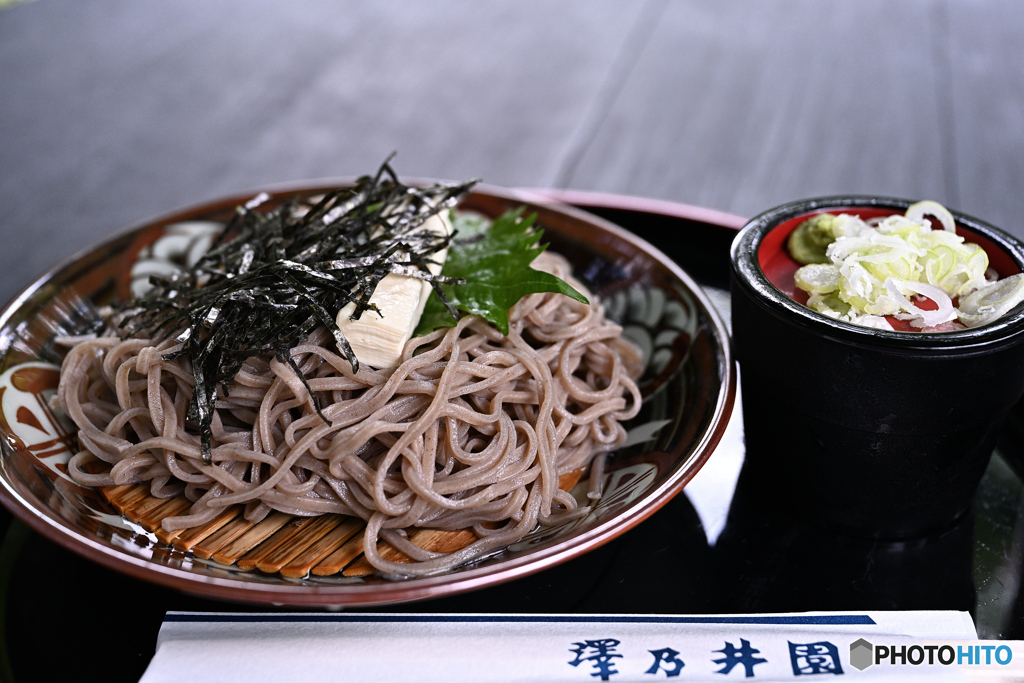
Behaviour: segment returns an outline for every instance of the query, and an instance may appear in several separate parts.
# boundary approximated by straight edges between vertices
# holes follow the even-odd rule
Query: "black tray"
[[[839,535],[772,511],[771,494],[740,475],[726,526],[712,547],[688,497],[680,495],[636,529],[582,557],[514,582],[453,597],[371,610],[409,612],[594,613],[730,613],[829,610],[970,610],[982,639],[1018,639],[1024,637],[1024,606],[1019,588],[1024,547],[1024,512],[1019,463],[1024,462],[1024,410],[1018,405],[979,491],[973,513],[939,535],[893,544]],[[0,508],[0,680],[9,683],[42,679],[77,680],[99,670],[109,682],[138,680],[154,652],[158,630],[166,611],[263,611],[267,609],[201,599],[123,576],[72,554],[31,531]],[[551,196],[587,209],[632,231],[656,245],[686,269],[725,310],[728,306],[729,248],[741,218],[671,203],[577,192],[547,192]]]

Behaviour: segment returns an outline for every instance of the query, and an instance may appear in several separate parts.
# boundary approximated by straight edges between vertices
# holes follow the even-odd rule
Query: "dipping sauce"
[[[855,535],[887,539],[918,538],[946,531],[967,513],[999,435],[1002,421],[1024,392],[1024,306],[1017,306],[989,324],[966,328],[958,315],[965,299],[996,282],[1013,284],[1024,267],[1024,244],[984,222],[928,204],[887,197],[839,196],[800,200],[766,210],[749,221],[733,242],[731,252],[733,341],[742,372],[746,455],[744,476],[768,489],[787,516]],[[815,233],[824,236],[823,264],[798,264],[786,246],[792,234],[813,216]],[[935,286],[935,299],[948,298],[948,311],[935,322],[921,293]],[[875,329],[852,323],[855,316],[873,316],[890,329]],[[816,293],[833,312],[830,317],[807,306]],[[800,269],[825,267],[838,273],[833,283],[825,273]],[[850,276],[852,295],[844,291],[844,276]],[[927,301],[934,314],[943,302]],[[796,286],[810,281],[809,292]],[[940,326],[964,326],[951,332]],[[900,331],[890,321],[908,326]]]

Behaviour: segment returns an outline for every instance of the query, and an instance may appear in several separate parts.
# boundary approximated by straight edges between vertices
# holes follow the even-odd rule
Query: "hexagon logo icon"
[[[853,667],[861,671],[865,670],[873,664],[873,644],[862,638],[850,644],[850,662]]]

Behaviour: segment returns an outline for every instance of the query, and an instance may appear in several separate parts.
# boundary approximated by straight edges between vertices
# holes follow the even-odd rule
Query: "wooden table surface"
[[[190,0],[162,3],[125,0],[33,0],[0,9],[0,297],[5,301],[46,268],[115,230],[175,208],[272,183],[370,172],[393,150],[400,175],[458,179],[478,177],[496,185],[576,188],[668,199],[748,216],[791,199],[836,193],[869,193],[938,200],[1024,237],[1024,5],[1010,0],[919,0],[828,3],[815,0],[737,1],[498,0],[493,2]]]

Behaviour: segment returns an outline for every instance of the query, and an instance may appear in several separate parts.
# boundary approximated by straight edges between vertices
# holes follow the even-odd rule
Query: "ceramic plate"
[[[645,401],[640,415],[627,425],[630,440],[607,462],[604,496],[588,516],[560,526],[540,529],[508,548],[440,576],[393,580],[377,576],[347,577],[342,575],[290,578],[204,559],[160,542],[155,535],[120,514],[100,491],[78,485],[67,476],[66,463],[76,446],[73,426],[49,403],[57,385],[60,356],[52,337],[76,329],[75,296],[99,304],[122,301],[147,280],[149,274],[179,267],[204,249],[211,233],[257,192],[221,200],[159,218],[122,233],[61,264],[30,285],[0,315],[0,499],[17,516],[41,534],[90,559],[130,575],[195,594],[237,601],[295,605],[364,605],[392,603],[450,594],[511,580],[577,556],[632,528],[679,492],[703,465],[721,438],[735,399],[735,374],[725,326],[693,280],[658,250],[619,227],[571,207],[531,202],[528,196],[480,187],[465,198],[460,207],[493,217],[520,205],[537,214],[547,242],[573,262],[576,274],[604,301],[608,312],[645,351],[646,371],[640,383]],[[274,202],[320,193],[339,184],[327,182],[267,190]]]

